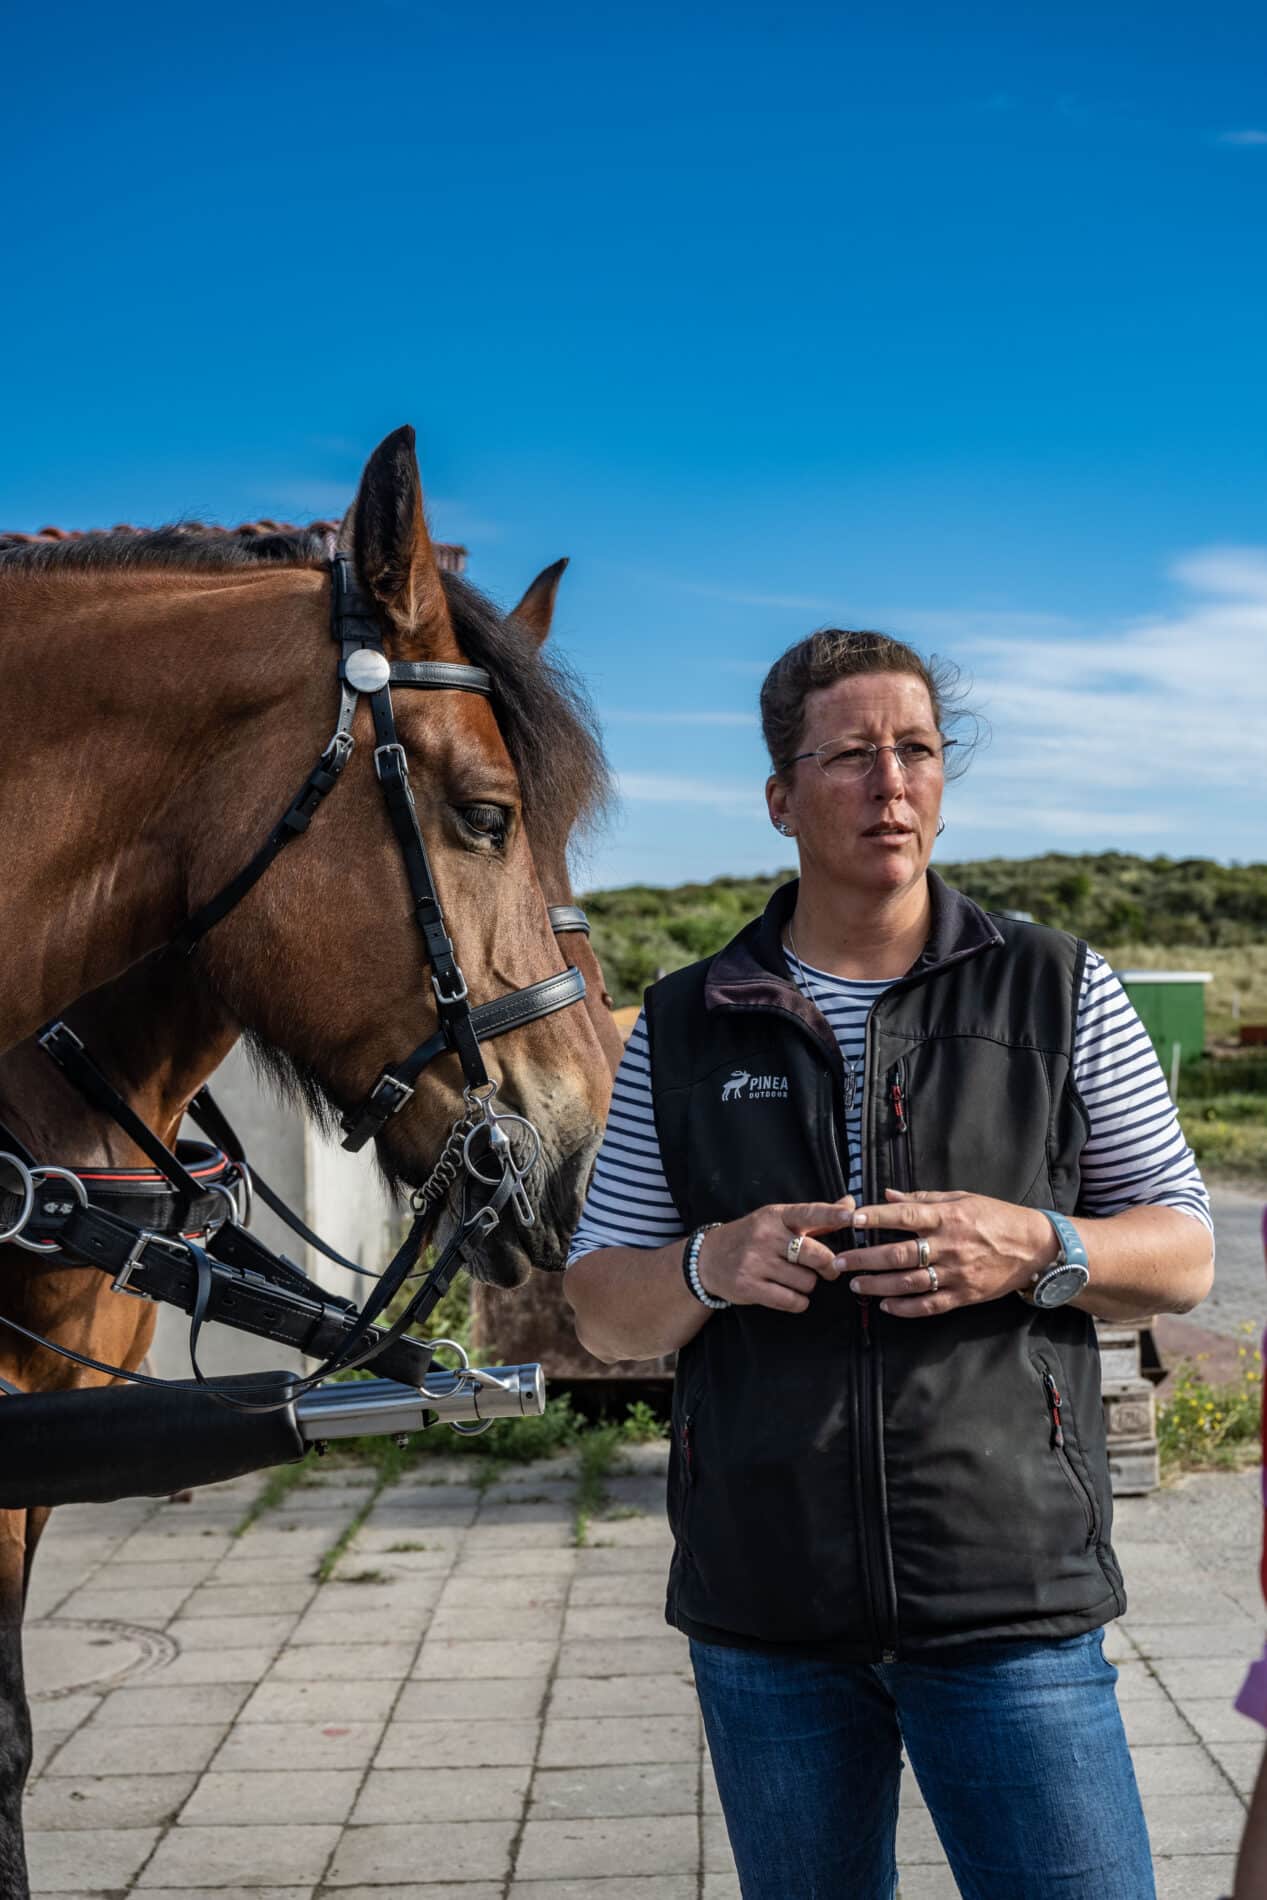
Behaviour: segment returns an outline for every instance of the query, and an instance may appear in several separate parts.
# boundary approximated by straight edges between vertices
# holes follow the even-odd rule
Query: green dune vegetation
[[[1206,995],[1206,1056],[1185,1065],[1178,1095],[1186,1133],[1207,1170],[1267,1183],[1267,1049],[1240,1048],[1241,1026],[1267,1023],[1267,863],[1228,866],[1206,859],[1146,858],[1110,853],[936,863],[941,875],[988,908],[1028,911],[1037,921],[1082,935],[1117,968],[1207,969],[1214,976]],[[654,977],[713,952],[763,907],[772,889],[795,874],[789,869],[756,878],[726,877],[668,888],[639,885],[588,893],[584,899],[611,994],[618,1006],[637,1003]]]

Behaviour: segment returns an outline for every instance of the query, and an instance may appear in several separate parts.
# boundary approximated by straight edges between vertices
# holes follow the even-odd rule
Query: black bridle
[[[241,901],[288,843],[305,832],[320,802],[335,788],[355,747],[352,728],[360,696],[368,697],[375,733],[374,767],[401,852],[438,1011],[438,1029],[401,1061],[384,1069],[361,1105],[343,1116],[344,1148],[358,1152],[412,1097],[423,1068],[448,1049],[457,1054],[468,1096],[492,1089],[479,1044],[582,1000],[586,991],[583,974],[574,967],[473,1009],[448,930],[412,794],[407,758],[396,728],[391,688],[459,691],[490,697],[493,683],[486,669],[460,663],[392,661],[386,656],[376,606],[354,583],[349,555],[337,552],[331,559],[331,632],[340,649],[340,706],[334,733],[307,779],[263,845],[241,871],[190,917],[172,947],[187,954]]]
[[[40,1251],[55,1250],[116,1272],[116,1288],[174,1300],[191,1313],[190,1356],[196,1381],[206,1384],[197,1362],[197,1335],[208,1316],[235,1322],[217,1301],[228,1268],[248,1295],[262,1278],[284,1305],[314,1293],[321,1317],[334,1306],[339,1339],[317,1370],[259,1406],[222,1394],[226,1402],[261,1411],[285,1406],[332,1374],[381,1357],[399,1341],[418,1352],[408,1377],[421,1386],[430,1348],[402,1336],[432,1310],[457,1272],[466,1244],[497,1226],[507,1205],[524,1226],[535,1218],[524,1184],[540,1153],[540,1136],[526,1118],[499,1111],[479,1044],[583,999],[584,975],[575,967],[473,1009],[445,920],[410,787],[407,758],[396,731],[391,686],[492,694],[491,676],[481,668],[456,663],[389,661],[373,604],[354,586],[349,556],[337,552],[331,562],[333,636],[340,646],[340,706],[335,731],[314,768],[260,849],[234,878],[192,915],[168,950],[187,955],[241,901],[286,846],[305,832],[320,802],[336,787],[354,748],[352,727],[361,694],[369,698],[376,738],[374,765],[402,855],[437,1005],[438,1029],[401,1062],[384,1070],[360,1107],[344,1116],[345,1147],[356,1152],[410,1101],[423,1068],[447,1049],[456,1053],[462,1070],[464,1107],[427,1178],[411,1197],[415,1217],[409,1233],[358,1313],[352,1303],[324,1293],[283,1256],[275,1255],[228,1218],[201,1246],[188,1236],[172,1239],[90,1205],[86,1176],[32,1161],[0,1125],[25,1184],[27,1207],[10,1237],[16,1238],[33,1210],[32,1177],[64,1179],[74,1192],[58,1209]],[[53,1023],[41,1035],[41,1044],[87,1097],[113,1114],[171,1183],[178,1202],[177,1221],[188,1219],[196,1184],[178,1155],[167,1149],[107,1082],[65,1024]],[[453,1233],[404,1310],[384,1331],[375,1324],[414,1271],[432,1214],[461,1183]],[[78,1355],[1,1316],[12,1329],[76,1362],[141,1383],[164,1384]],[[269,1191],[268,1201],[309,1242],[343,1265],[361,1271],[321,1241]],[[589,931],[583,910],[558,905],[549,912],[554,932]],[[240,1316],[247,1329],[299,1341]],[[516,1157],[509,1126],[527,1143],[526,1157]],[[204,1113],[226,1125],[204,1090]],[[147,1271],[157,1276],[153,1294],[143,1283]]]

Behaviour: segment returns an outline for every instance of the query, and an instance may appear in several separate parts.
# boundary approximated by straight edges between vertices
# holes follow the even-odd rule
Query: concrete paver
[[[348,1819],[361,1781],[360,1769],[256,1769],[206,1772],[180,1814],[181,1825],[239,1826],[316,1823]]]
[[[573,1547],[571,1482],[528,1470],[479,1493],[460,1459],[445,1463],[463,1483],[400,1485],[384,1493],[325,1584],[313,1573],[370,1494],[365,1484],[322,1473],[235,1537],[255,1480],[199,1494],[185,1507],[155,1503],[63,1511],[54,1517],[36,1573],[41,1616],[161,1631],[132,1670],[114,1637],[98,1646],[123,1674],[97,1688],[87,1663],[65,1692],[32,1705],[42,1765],[26,1803],[35,1892],[67,1897],[136,1894],[138,1900],[364,1900],[738,1900],[737,1884],[695,1705],[686,1646],[661,1620],[668,1541],[656,1502],[662,1477],[647,1469],[613,1487],[613,1506],[642,1514],[594,1519],[586,1547]],[[1118,1543],[1132,1604],[1107,1643],[1154,1844],[1159,1900],[1212,1900],[1228,1888],[1247,1799],[1264,1736],[1230,1704],[1259,1641],[1256,1474],[1186,1481],[1152,1498],[1118,1503]],[[904,1775],[900,1824],[901,1900],[950,1900],[956,1888],[912,1775]]]
[[[433,1766],[423,1756],[415,1766],[396,1769],[374,1768],[364,1781],[352,1818],[357,1824],[381,1824],[401,1821],[428,1822],[519,1819],[532,1775],[530,1763],[476,1769]]]
[[[471,1822],[407,1823],[350,1827],[345,1830],[326,1879],[330,1888],[410,1882],[424,1868],[437,1882],[504,1878],[509,1868],[512,1846],[519,1824],[513,1820]]]
[[[524,1879],[600,1878],[606,1875],[643,1873],[670,1874],[694,1873],[698,1865],[699,1825],[694,1815],[660,1815],[651,1828],[643,1817],[588,1819],[529,1820],[524,1829],[515,1871]]]
[[[141,1893],[154,1886],[181,1888],[206,1884],[209,1872],[222,1885],[280,1884],[288,1881],[313,1883],[320,1878],[340,1838],[340,1828],[336,1824],[300,1825],[282,1824],[253,1826],[224,1826],[176,1825],[158,1845],[137,1886]]]

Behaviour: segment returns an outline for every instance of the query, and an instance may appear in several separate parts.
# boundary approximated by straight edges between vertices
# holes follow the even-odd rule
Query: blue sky
[[[45,9],[10,28],[6,125],[5,453],[0,458],[0,526],[325,514],[341,508],[373,443],[402,420],[416,423],[435,532],[470,545],[472,578],[508,601],[544,563],[570,554],[557,638],[593,688],[623,791],[622,814],[582,868],[582,882],[671,881],[780,863],[761,799],[764,764],[752,712],[763,667],[814,624],[881,625],[958,658],[973,673],[995,737],[947,803],[946,856],[1108,848],[1263,857],[1267,499],[1267,27],[1258,5],[834,6],[444,7],[389,0],[300,7]]]

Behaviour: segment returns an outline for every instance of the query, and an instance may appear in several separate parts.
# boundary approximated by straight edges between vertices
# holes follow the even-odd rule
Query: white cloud
[[[880,617],[880,626],[938,640],[976,679],[972,699],[988,719],[993,735],[965,778],[947,788],[944,857],[1124,849],[1246,859],[1262,858],[1267,825],[1267,547],[1210,546],[1187,552],[1170,567],[1174,604],[1159,613],[1091,624],[1057,613],[958,610]],[[729,746],[752,742],[718,733],[716,776],[703,760],[698,775],[634,771],[620,776],[628,824],[612,847],[623,877],[645,875],[671,883],[676,877],[713,875],[776,862],[761,792],[765,765],[753,750],[751,779]],[[702,715],[675,711],[665,721],[686,725]],[[747,662],[720,663],[737,673]]]
[[[614,709],[602,711],[601,717],[604,724],[642,724],[660,726],[688,726],[733,727],[756,729],[758,722],[756,714],[751,712],[708,710],[632,710]]]
[[[1217,143],[1235,147],[1250,147],[1267,146],[1267,130],[1248,128],[1247,129],[1226,131],[1218,136]]]
[[[1031,804],[1035,777],[1048,782],[1067,819],[1080,812],[1087,836],[1113,830],[1188,830],[1191,800],[1203,799],[1242,834],[1236,845],[1208,836],[1201,848],[1220,856],[1260,852],[1249,804],[1261,809],[1267,747],[1267,549],[1210,547],[1182,558],[1171,573],[1189,597],[1170,615],[1063,637],[978,640],[970,655],[976,677],[976,698],[993,726],[994,740],[978,771],[998,796],[992,823],[1011,828],[1009,813]],[[1126,793],[1137,815],[1119,805]]]
[[[617,791],[622,800],[629,803],[648,803],[706,807],[726,817],[760,819],[768,824],[762,792],[762,782],[697,778],[680,775],[632,772],[620,772],[617,777]],[[727,867],[719,865],[719,872]]]

